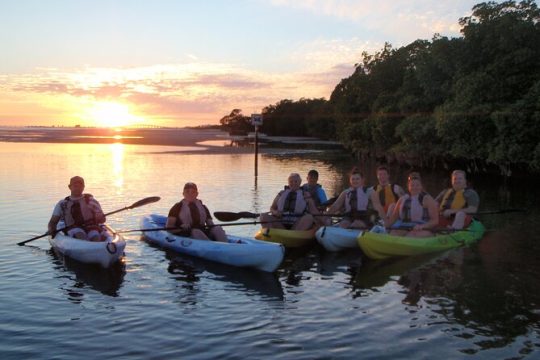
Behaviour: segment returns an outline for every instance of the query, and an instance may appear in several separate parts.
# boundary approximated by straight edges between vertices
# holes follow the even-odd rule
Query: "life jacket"
[[[404,200],[401,204],[399,209],[400,219],[405,222],[414,222],[429,221],[429,213],[427,208],[423,207],[423,202],[424,196],[428,193],[422,192],[416,196],[412,196],[409,194],[404,195]]]
[[[84,194],[80,199],[74,200],[69,196],[66,197],[61,204],[62,216],[66,226],[70,226],[74,225],[78,226],[87,225],[96,225],[96,212],[100,210],[99,205],[91,194]]]
[[[321,200],[319,197],[318,192],[321,187],[323,187],[319,184],[314,185],[316,186],[312,186],[306,183],[301,188],[302,190],[310,193],[311,197],[314,201],[316,206],[322,205],[321,204]]]
[[[346,190],[345,205],[345,213],[352,213],[366,211],[371,202],[367,193],[367,187],[359,187],[355,189],[351,187]]]
[[[396,184],[388,184],[384,187],[379,184],[377,184],[374,188],[375,192],[378,194],[380,201],[381,204],[384,208],[385,212],[388,211],[388,207],[393,203],[397,202],[399,198],[398,194],[396,193],[394,188]]]
[[[208,209],[199,199],[195,199],[193,203],[195,207],[190,207],[188,202],[182,200],[178,203],[179,207],[179,211],[176,217],[176,227],[179,227],[183,224],[188,224],[192,228],[204,229],[207,220],[212,218]],[[194,217],[196,219],[198,216],[198,221],[194,221]]]
[[[277,203],[277,209],[282,213],[290,213],[299,215],[303,214],[307,211],[308,205],[305,199],[304,194],[304,190],[300,189],[293,192],[287,187],[279,193],[279,197]]]
[[[467,202],[465,198],[464,193],[468,188],[457,191],[452,188],[446,190],[446,192],[443,197],[440,204],[440,212],[449,209],[462,209],[468,207]]]

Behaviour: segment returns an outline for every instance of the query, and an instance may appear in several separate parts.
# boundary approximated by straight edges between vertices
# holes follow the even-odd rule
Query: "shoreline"
[[[254,145],[249,138],[239,138],[219,129],[205,128],[177,128],[125,129],[117,130],[113,128],[41,128],[37,127],[11,128],[0,128],[0,142],[53,143],[94,144],[111,144],[120,143],[128,145],[155,145],[184,147],[189,149],[166,152],[175,153],[250,154],[254,153]],[[335,149],[338,144],[334,142],[326,142],[315,138],[293,137],[274,137],[264,136],[259,143],[259,153],[283,152],[284,148],[297,150],[306,148],[311,151],[319,151],[328,150],[329,145]]]

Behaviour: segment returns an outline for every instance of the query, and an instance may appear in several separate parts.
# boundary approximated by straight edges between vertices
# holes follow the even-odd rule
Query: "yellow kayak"
[[[286,248],[295,248],[304,246],[309,244],[314,241],[315,237],[315,232],[318,228],[312,228],[312,229],[303,231],[299,230],[294,230],[271,228],[262,228],[254,235],[255,239],[277,243],[283,244]]]
[[[473,220],[469,227],[463,230],[437,234],[431,237],[421,238],[416,238],[390,235],[385,233],[365,232],[357,238],[358,243],[365,255],[373,259],[383,259],[394,256],[409,256],[430,253],[449,249],[469,245],[479,240],[483,235],[485,231],[484,227],[479,221]]]

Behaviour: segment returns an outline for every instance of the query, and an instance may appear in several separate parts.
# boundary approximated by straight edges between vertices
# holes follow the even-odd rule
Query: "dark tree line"
[[[460,161],[481,169],[488,165],[495,165],[505,172],[515,168],[540,172],[540,12],[534,0],[481,3],[473,7],[471,16],[459,19],[462,37],[448,38],[437,34],[430,40],[419,40],[395,50],[389,43],[374,54],[363,54],[361,63],[356,64],[353,74],[337,85],[328,101],[321,99],[284,100],[263,109],[264,124],[261,130],[271,135],[305,135],[338,140],[355,155],[402,160],[425,166],[451,161]]]

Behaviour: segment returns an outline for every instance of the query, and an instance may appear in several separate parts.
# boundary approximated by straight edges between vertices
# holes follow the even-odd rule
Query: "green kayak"
[[[485,229],[483,225],[477,220],[473,220],[468,228],[460,231],[456,231],[441,233],[431,237],[421,238],[416,238],[400,236],[396,236],[383,233],[365,232],[357,238],[358,243],[364,253],[371,259],[383,259],[395,256],[409,256],[430,253],[449,249],[469,245],[477,241],[483,236]]]

